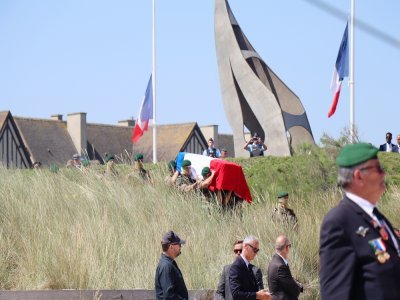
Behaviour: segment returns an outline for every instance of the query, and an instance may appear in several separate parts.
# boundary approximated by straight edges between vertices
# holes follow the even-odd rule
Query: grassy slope
[[[335,186],[336,172],[332,157],[320,149],[309,149],[296,157],[282,158],[267,157],[234,160],[243,166],[254,200],[252,205],[246,205],[240,214],[221,214],[216,205],[206,203],[194,194],[184,195],[164,185],[164,166],[150,166],[155,183],[152,187],[139,181],[125,179],[130,167],[119,165],[120,177],[106,180],[101,174],[101,168],[84,171],[63,169],[56,174],[43,170],[39,172],[0,169],[0,289],[83,288],[127,288],[153,288],[154,272],[161,250],[159,244],[162,233],[172,228],[188,241],[178,261],[189,289],[215,288],[222,267],[233,259],[231,252],[231,244],[233,240],[252,234],[260,238],[262,250],[255,262],[266,273],[267,264],[273,253],[273,246],[276,235],[286,233],[292,241],[291,265],[292,273],[309,288],[302,298],[318,298],[318,245],[319,227],[326,212],[340,200],[340,192]],[[398,155],[382,153],[380,157],[383,165],[388,171],[389,190],[381,202],[381,209],[395,225],[400,225],[400,192],[398,188],[400,164]],[[281,190],[290,191],[290,206],[296,211],[300,225],[297,231],[270,221],[271,211],[276,204],[275,194]]]

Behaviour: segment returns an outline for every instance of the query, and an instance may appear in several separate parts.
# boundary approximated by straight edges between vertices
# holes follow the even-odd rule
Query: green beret
[[[171,172],[172,171],[176,168],[176,161],[174,160],[172,160],[168,162],[168,168]]]
[[[191,166],[191,161],[189,160],[183,160],[181,166],[184,167]]]
[[[204,177],[208,174],[210,173],[210,168],[208,167],[204,167],[201,172],[201,175]]]
[[[281,198],[288,196],[288,192],[284,191],[282,191],[278,193],[277,196],[278,199]]]
[[[114,159],[114,155],[112,154],[107,154],[105,158],[105,161],[106,163],[112,159]]]
[[[139,153],[134,156],[134,161],[143,160],[143,154]]]
[[[377,158],[378,149],[372,145],[368,143],[357,143],[355,144],[349,144],[343,147],[340,152],[336,160],[337,166],[346,168],[347,167],[351,167],[362,163],[371,159]]]

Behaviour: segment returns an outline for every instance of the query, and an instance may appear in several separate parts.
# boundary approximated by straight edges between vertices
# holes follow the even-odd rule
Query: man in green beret
[[[209,188],[209,187],[212,182],[214,178],[215,172],[213,171],[208,167],[204,167],[202,170],[201,174],[202,176],[202,180],[198,182],[198,184],[197,186],[199,190],[205,198],[209,199],[214,194]]]
[[[175,183],[179,190],[181,190],[187,192],[194,191],[197,187],[197,182],[196,180],[192,178],[191,161],[189,160],[183,160],[181,166],[181,174],[179,174],[177,178]]]
[[[179,175],[180,174],[178,170],[177,169],[177,165],[175,160],[170,160],[167,165],[169,173],[170,174],[166,176],[164,180],[168,185],[170,185],[174,186],[177,178]]]
[[[280,191],[277,196],[278,200],[278,206],[273,209],[272,215],[272,219],[275,221],[280,221],[284,223],[289,225],[290,227],[294,229],[298,227],[298,220],[295,214],[293,209],[288,208],[288,204],[289,196],[288,192],[284,191]]]
[[[104,176],[114,176],[118,175],[118,171],[116,169],[115,158],[113,154],[109,153],[107,153],[105,157],[106,169],[105,173],[104,171]]]
[[[146,182],[151,183],[152,183],[152,180],[150,176],[150,172],[149,171],[144,169],[143,165],[143,161],[144,157],[142,153],[137,153],[139,154],[134,155],[134,172],[128,175],[128,178],[139,178]]]
[[[320,232],[320,290],[322,300],[339,299],[400,299],[400,241],[388,219],[379,212],[376,206],[386,189],[385,180],[385,171],[381,166],[377,155],[378,149],[367,143],[348,144],[343,147],[336,161],[338,168],[338,184],[344,191],[344,196],[339,204],[328,212],[323,221]]]

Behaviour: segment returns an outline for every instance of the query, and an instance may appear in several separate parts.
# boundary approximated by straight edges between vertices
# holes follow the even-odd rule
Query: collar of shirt
[[[240,255],[244,261],[246,265],[247,269],[250,262],[241,254]]]
[[[380,224],[380,223],[376,217],[373,213],[373,209],[375,208],[375,205],[372,204],[368,201],[352,193],[348,192],[346,192],[346,196],[360,207],[372,218]]]
[[[281,255],[278,253],[277,253],[283,260],[286,266],[288,265],[288,261]]]

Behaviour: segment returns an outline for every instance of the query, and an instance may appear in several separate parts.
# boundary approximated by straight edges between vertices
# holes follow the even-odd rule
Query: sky
[[[137,117],[152,68],[152,0],[0,0],[0,111],[9,110],[15,116],[47,118],[54,114],[63,114],[65,120],[67,113],[86,112],[88,123],[115,124],[119,121]],[[337,111],[332,118],[326,117],[333,98],[330,88],[330,81],[346,22],[338,11],[350,14],[350,0],[323,1],[313,0],[230,0],[229,4],[242,30],[263,60],[299,97],[306,112],[317,144],[323,132],[337,138],[343,129],[350,125],[349,89],[345,78]],[[214,37],[214,0],[156,0],[156,74],[157,124],[196,122],[200,125],[219,125],[219,133],[232,133],[225,114],[221,95]],[[400,133],[400,123],[397,118],[400,98],[399,72],[400,68],[400,0],[376,1],[356,1],[356,18],[366,24],[368,31],[358,26],[355,30],[355,120],[360,139],[378,145],[385,142],[385,133],[390,130],[394,136]],[[329,13],[323,6],[332,6]]]

